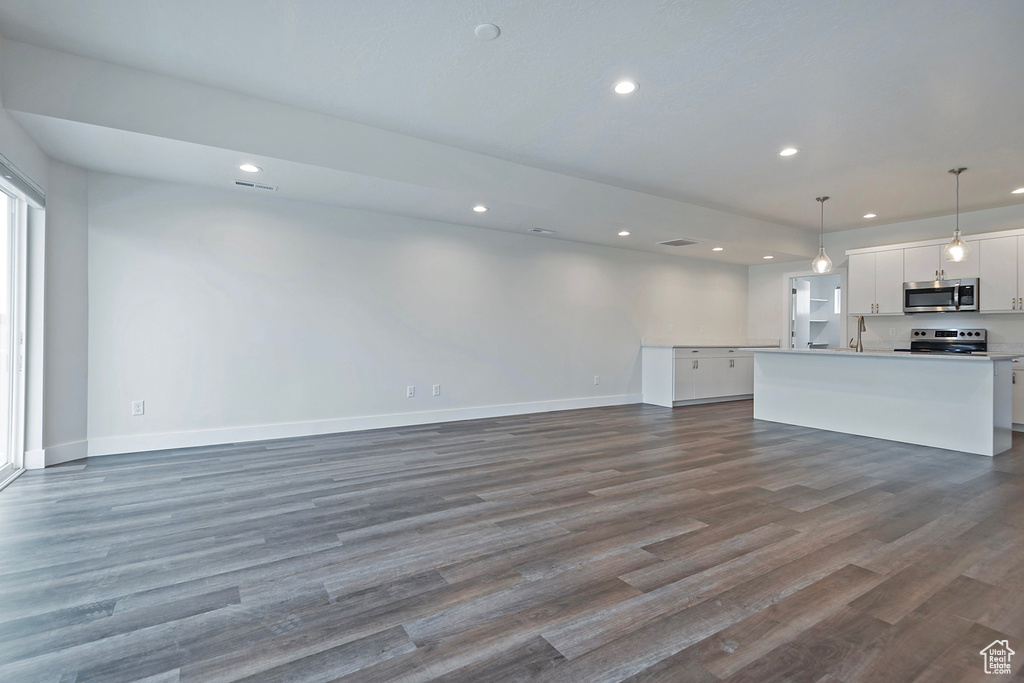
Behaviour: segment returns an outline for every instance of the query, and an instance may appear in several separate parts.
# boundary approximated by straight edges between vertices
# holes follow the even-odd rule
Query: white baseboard
[[[259,425],[181,432],[89,438],[87,455],[96,456],[225,444],[366,430],[555,411],[640,403],[643,399],[641,394],[618,395],[512,404],[335,419],[331,420]]]
[[[36,450],[26,451],[25,456],[25,469],[29,470],[36,469],[41,469],[45,467],[84,458],[88,456],[88,441],[82,440]]]

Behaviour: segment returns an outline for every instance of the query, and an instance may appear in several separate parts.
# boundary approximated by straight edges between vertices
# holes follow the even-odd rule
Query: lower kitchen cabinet
[[[643,402],[657,405],[670,406],[750,398],[753,392],[753,353],[735,348],[705,347],[645,347],[643,349]]]
[[[1019,425],[1024,429],[1024,366],[1018,369],[1018,365],[1023,365],[1013,360],[1012,395],[1012,424]]]

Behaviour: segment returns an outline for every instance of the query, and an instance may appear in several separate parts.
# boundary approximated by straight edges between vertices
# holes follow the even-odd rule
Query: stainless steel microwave
[[[963,278],[955,280],[941,280],[917,282],[904,282],[903,287],[903,311],[907,313],[934,312],[979,311],[979,280],[975,278]]]

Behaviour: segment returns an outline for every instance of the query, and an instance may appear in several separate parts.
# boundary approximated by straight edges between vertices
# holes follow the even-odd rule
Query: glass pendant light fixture
[[[960,262],[965,260],[970,254],[970,248],[966,241],[961,239],[961,233],[959,227],[959,175],[968,169],[964,168],[957,168],[947,171],[956,176],[956,226],[952,240],[946,245],[943,251],[944,260],[951,262]]]
[[[824,202],[830,198],[827,196],[823,196],[815,199],[821,204],[821,232],[819,246],[819,253],[812,262],[812,269],[815,273],[820,274],[829,273],[832,269],[832,262],[825,252],[823,245],[823,222]]]

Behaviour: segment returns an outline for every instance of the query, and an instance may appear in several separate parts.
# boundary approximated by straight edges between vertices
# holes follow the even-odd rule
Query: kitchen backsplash
[[[863,335],[865,348],[875,350],[909,348],[912,329],[973,328],[987,329],[989,351],[1012,353],[1024,351],[1024,314],[939,313],[896,316],[870,316],[865,318],[867,330]],[[856,318],[850,317],[848,324],[847,343],[855,331]],[[895,330],[896,335],[889,335],[890,330]]]

